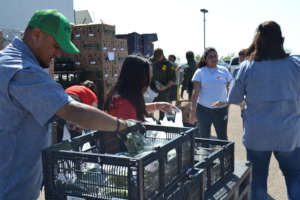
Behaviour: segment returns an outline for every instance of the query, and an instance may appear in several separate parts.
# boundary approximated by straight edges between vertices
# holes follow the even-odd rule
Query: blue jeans
[[[211,135],[211,125],[213,124],[216,131],[217,137],[222,140],[227,140],[227,133],[228,113],[228,107],[220,108],[216,109],[212,109],[202,106],[199,104],[197,104],[196,114],[197,116],[197,124],[199,131],[197,136],[196,134],[196,137],[209,138]]]
[[[285,178],[286,185],[288,194],[288,200],[300,200],[300,148],[298,148],[293,151],[289,152],[273,151],[274,155],[278,162],[281,170]],[[252,200],[266,200],[268,195],[267,194],[267,181],[269,165],[272,151],[256,151],[247,149],[247,158],[253,165],[252,177],[251,192]]]

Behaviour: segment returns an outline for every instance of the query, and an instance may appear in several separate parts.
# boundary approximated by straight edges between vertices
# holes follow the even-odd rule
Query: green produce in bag
[[[139,133],[128,133],[126,137],[126,141],[124,142],[127,149],[129,153],[134,154],[136,154],[144,149],[145,142],[144,139],[145,139],[143,135]]]

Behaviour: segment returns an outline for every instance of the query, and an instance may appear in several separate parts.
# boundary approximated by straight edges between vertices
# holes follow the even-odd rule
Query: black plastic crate
[[[157,34],[155,33],[151,33],[153,34],[142,34],[143,42],[146,43],[150,43],[154,42],[158,40]]]
[[[152,56],[154,52],[154,44],[150,43],[151,44],[145,43],[143,49],[143,55],[148,58]]]
[[[160,200],[204,200],[204,189],[206,181],[205,182],[206,173],[205,169],[201,169],[199,170],[192,168],[189,169],[187,173],[183,176],[177,181],[168,187],[163,194],[159,195],[160,196],[155,199]]]
[[[250,200],[250,188],[252,172],[252,167],[250,163],[248,163],[237,161],[235,164],[235,169],[234,173],[223,181],[218,184],[217,187],[212,190],[209,195],[207,195],[206,199],[211,200]]]
[[[229,141],[213,139],[195,138],[195,150],[194,154],[195,162],[195,167],[201,169],[206,169],[207,173],[206,193],[208,193],[213,190],[216,185],[228,177],[231,176],[234,170],[234,143]]]
[[[53,146],[43,151],[43,168],[45,187],[45,196],[47,200],[67,199],[67,197],[78,197],[96,200],[101,199],[110,199],[114,198],[135,200],[152,199],[159,194],[164,192],[165,188],[174,182],[191,167],[193,166],[194,140],[193,134],[196,129],[170,127],[146,125],[147,132],[146,137],[150,139],[153,135],[153,131],[164,133],[165,137],[160,139],[167,141],[164,145],[139,157],[133,158],[110,154],[100,154],[101,149],[97,145],[98,141],[105,132],[97,132],[75,138],[71,141],[67,141]],[[171,159],[167,155],[176,150],[176,156]],[[90,147],[85,149],[86,144]],[[150,130],[152,133],[148,134]]]

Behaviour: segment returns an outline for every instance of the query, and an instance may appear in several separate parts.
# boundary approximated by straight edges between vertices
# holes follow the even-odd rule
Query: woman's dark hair
[[[284,58],[288,56],[290,54],[287,54],[284,50],[283,45],[284,39],[282,35],[280,27],[276,22],[272,21],[268,21],[259,25],[256,31],[256,34],[252,43],[248,49],[247,50],[247,59],[258,61],[267,60],[272,60]]]
[[[246,56],[247,52],[247,49],[241,49],[238,54],[240,56]]]
[[[186,58],[188,62],[191,61],[195,60],[194,59],[194,53],[191,51],[187,51],[186,54]]]
[[[170,58],[174,60],[175,63],[176,59],[176,56],[172,54],[170,54],[168,58],[169,58],[170,61]]]
[[[105,103],[104,109],[108,111],[110,110],[110,106],[113,102],[113,96],[118,95],[126,99],[135,107],[138,119],[144,122],[144,116],[148,116],[146,109],[143,93],[143,90],[149,86],[150,82],[150,76],[149,78],[150,70],[150,62],[144,58],[135,55],[131,55],[126,58],[124,62],[117,82],[110,92],[109,91],[108,97]]]
[[[207,48],[206,48],[203,54],[200,59],[199,63],[198,64],[198,68],[201,68],[207,65],[206,60],[207,57],[210,52],[216,52],[216,53],[218,52],[214,49],[216,48],[209,47]]]
[[[161,48],[158,48],[154,50],[153,57],[155,61],[159,60],[160,59],[163,54],[164,56],[163,51]]]
[[[196,62],[194,57],[194,53],[191,51],[187,51],[186,54],[187,63],[190,67],[195,68],[196,68]]]
[[[89,88],[91,90],[96,94],[97,90],[96,92],[96,86],[94,82],[89,80],[86,80],[80,84],[82,85]]]

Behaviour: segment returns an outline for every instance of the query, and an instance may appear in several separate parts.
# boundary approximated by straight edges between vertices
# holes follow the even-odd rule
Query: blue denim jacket
[[[283,59],[262,61],[245,61],[241,63],[241,67],[234,81],[230,90],[228,99],[229,103],[236,104],[241,103],[244,98],[246,102],[246,108],[243,113],[244,133],[243,141],[246,147],[252,150],[263,151],[270,151],[274,150],[283,151],[291,151],[300,146],[300,60],[298,57],[290,56]]]
[[[24,200],[30,200],[37,199],[42,182],[42,171],[41,150],[50,145],[50,135],[48,132],[49,121],[61,107],[70,101],[68,96],[60,85],[54,81],[44,69],[39,64],[36,58],[28,47],[21,40],[15,39],[12,44],[8,45],[3,51],[0,51],[0,78],[1,82],[0,87],[0,199],[11,200],[21,199]]]

